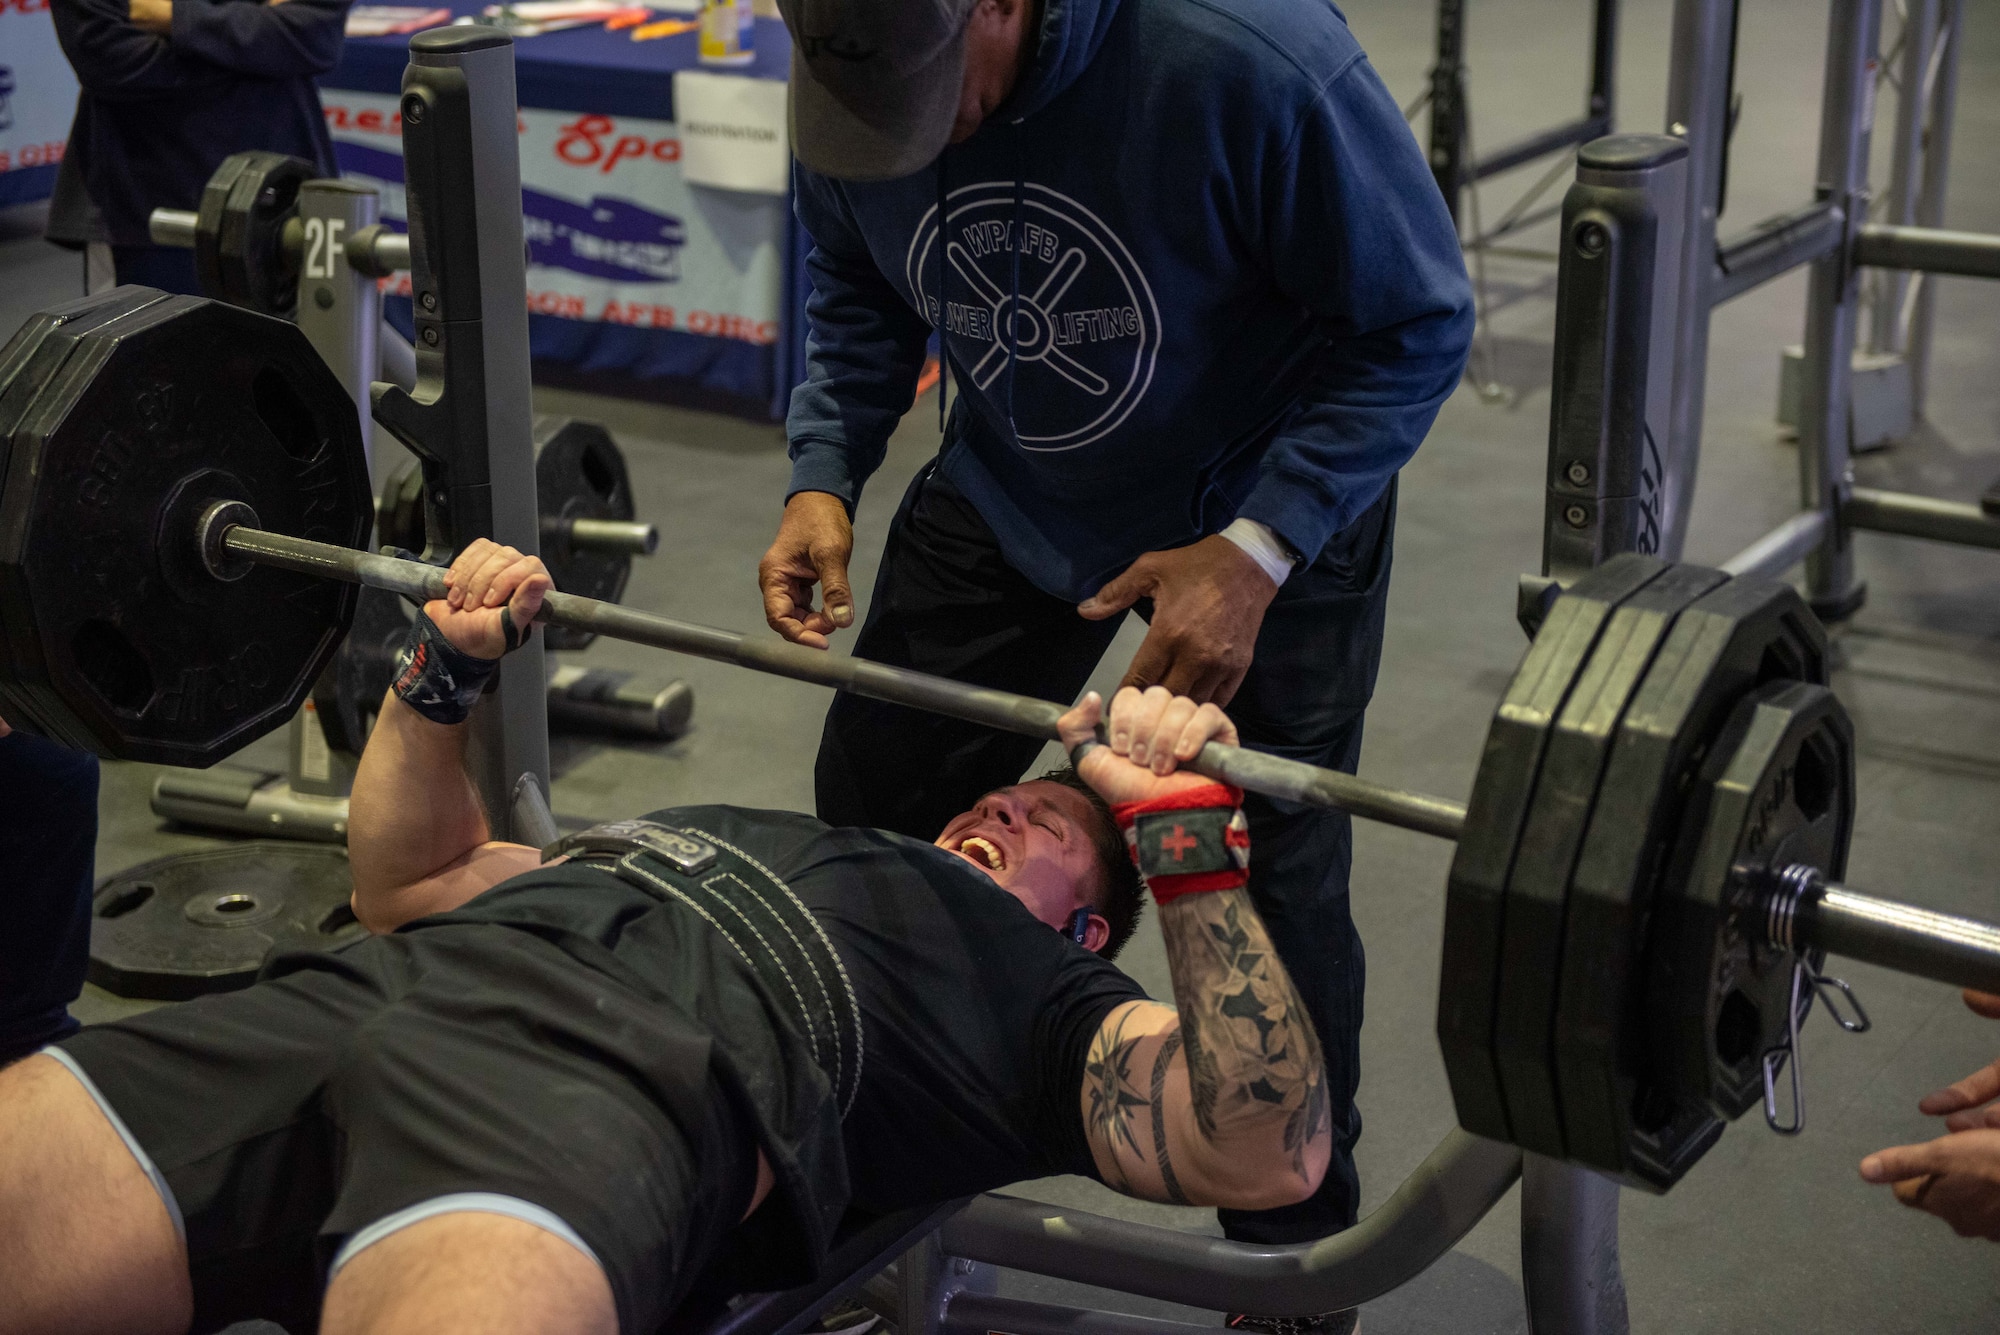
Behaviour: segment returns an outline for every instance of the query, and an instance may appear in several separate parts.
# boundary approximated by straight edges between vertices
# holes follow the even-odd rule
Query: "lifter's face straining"
[[[935,842],[982,870],[1027,907],[1038,920],[1064,931],[1076,909],[1092,907],[1101,887],[1095,847],[1088,831],[1098,817],[1086,798],[1061,784],[1037,780],[988,793],[970,810],[953,819]]]

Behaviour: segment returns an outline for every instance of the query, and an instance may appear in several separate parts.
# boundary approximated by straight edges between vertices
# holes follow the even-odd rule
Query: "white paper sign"
[[[674,101],[676,121],[682,145],[681,166],[684,181],[693,185],[774,195],[787,195],[791,179],[785,82],[685,69],[674,74]]]

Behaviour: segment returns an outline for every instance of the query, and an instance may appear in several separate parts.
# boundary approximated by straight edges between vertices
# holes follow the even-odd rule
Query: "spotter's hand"
[[[482,538],[470,543],[457,557],[445,575],[447,597],[426,603],[425,613],[455,647],[478,658],[500,658],[507,649],[501,622],[501,608],[507,608],[516,631],[524,636],[541,610],[545,595],[554,587],[541,558],[524,555],[516,549]]]
[[[789,641],[825,650],[833,633],[854,623],[853,598],[847,570],[853,547],[852,525],[843,501],[824,492],[800,491],[788,500],[777,536],[759,564],[759,582],[768,626]],[[823,589],[824,607],[814,609],[812,591],[816,583]]]
[[[1077,608],[1081,617],[1101,621],[1148,597],[1154,609],[1147,634],[1120,684],[1145,690],[1158,684],[1176,695],[1227,706],[1250,667],[1263,618],[1279,587],[1250,556],[1225,537],[1214,535],[1183,548],[1144,554]]]
[[[1203,704],[1156,686],[1142,692],[1129,686],[1117,691],[1111,703],[1107,729],[1108,745],[1091,750],[1082,760],[1080,774],[1108,803],[1142,802],[1213,782],[1201,776],[1179,771],[1179,765],[1194,758],[1208,742],[1238,745],[1236,726],[1216,704]],[[1093,737],[1105,714],[1101,697],[1092,691],[1057,722],[1062,745],[1068,750]]]

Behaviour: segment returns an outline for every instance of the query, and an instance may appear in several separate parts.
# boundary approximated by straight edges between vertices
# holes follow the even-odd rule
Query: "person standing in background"
[[[153,208],[195,209],[208,178],[226,157],[245,150],[271,150],[308,159],[326,176],[338,175],[315,80],[339,61],[349,0],[54,0],[50,7],[59,40],[81,86],[76,113],[50,210],[47,239],[75,249],[108,247],[110,264],[86,262],[86,287],[93,292],[116,281],[190,293],[198,291],[191,251],[153,245],[147,219]]]

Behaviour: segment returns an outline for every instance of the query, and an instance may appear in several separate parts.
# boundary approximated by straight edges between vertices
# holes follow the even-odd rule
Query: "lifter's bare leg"
[[[618,1323],[611,1290],[598,1264],[567,1242],[522,1220],[496,1214],[457,1213],[433,1217],[398,1231],[359,1252],[336,1275],[325,1296],[320,1335],[584,1335],[616,1335]]]
[[[164,1335],[185,1330],[192,1318],[192,1298],[185,1251],[163,1202],[129,1149],[83,1086],[55,1059],[35,1055],[0,1071],[0,1335]]]

